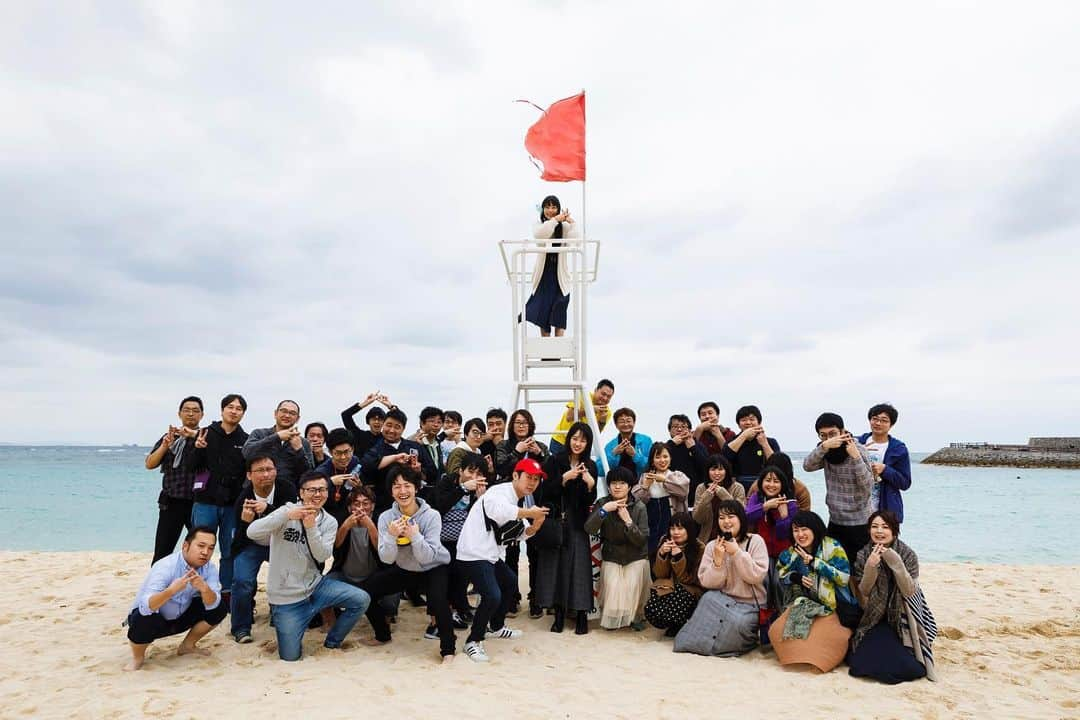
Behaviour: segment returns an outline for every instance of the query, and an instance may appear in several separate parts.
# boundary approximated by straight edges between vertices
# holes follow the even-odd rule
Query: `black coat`
[[[194,448],[189,455],[191,467],[196,473],[205,470],[209,470],[209,479],[205,489],[194,493],[194,501],[226,507],[234,504],[246,480],[245,461],[242,453],[243,447],[248,438],[248,434],[240,425],[230,434],[226,434],[219,421],[215,421],[207,428],[206,435],[207,448]]]

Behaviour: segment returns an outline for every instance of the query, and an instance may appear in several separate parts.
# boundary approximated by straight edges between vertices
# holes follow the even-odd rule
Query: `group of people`
[[[280,658],[298,660],[306,630],[323,624],[326,648],[339,648],[363,614],[374,631],[367,644],[387,643],[403,596],[428,613],[426,636],[438,640],[444,662],[456,656],[456,630],[468,630],[463,652],[475,662],[488,661],[485,640],[520,636],[505,620],[520,612],[519,565],[528,562],[528,613],[534,618],[551,615],[550,631],[589,634],[589,617],[597,605],[601,629],[658,627],[674,640],[674,651],[734,656],[766,643],[783,663],[806,663],[827,672],[846,658],[852,674],[894,682],[934,676],[931,646],[936,628],[918,584],[918,556],[899,539],[903,513],[902,493],[912,484],[907,448],[890,433],[899,415],[890,404],[874,405],[868,413],[870,431],[855,437],[836,413],[823,413],[815,423],[818,445],[803,461],[804,471],[824,470],[829,524],[812,510],[810,491],[795,475],[791,459],[762,426],[762,412],[752,404],[738,409],[734,428],[723,426],[716,402],[701,403],[695,424],[687,415],[671,415],[666,440],[656,442],[636,430],[637,416],[630,407],[609,411],[615,384],[603,379],[588,398],[601,431],[610,419],[618,432],[600,448],[579,404],[569,403],[547,445],[537,439],[534,417],[524,408],[508,414],[497,407],[473,419],[431,406],[420,411],[418,430],[406,438],[407,415],[378,391],[343,410],[338,429],[315,421],[301,430],[299,404],[285,399],[277,405],[272,426],[247,432],[240,426],[248,403],[237,393],[221,399],[221,419],[202,427],[203,402],[193,395],[179,403],[179,425],[170,425],[145,460],[163,475],[153,564],[127,619],[133,669],[140,666],[151,641],[187,630],[178,652],[202,652],[196,642],[229,614],[233,639],[252,642],[256,578],[263,563],[269,562],[267,595]],[[601,564],[597,597],[593,592],[592,537],[599,538]],[[210,560],[215,547],[220,554],[220,573]],[[476,608],[469,602],[469,585],[480,598]],[[364,429],[354,420],[366,408]]]

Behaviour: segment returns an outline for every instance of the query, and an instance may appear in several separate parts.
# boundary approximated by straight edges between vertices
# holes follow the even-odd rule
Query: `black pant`
[[[228,609],[224,603],[219,602],[218,606],[211,610],[206,610],[201,597],[195,597],[187,610],[175,619],[167,620],[158,611],[146,617],[135,607],[128,616],[128,639],[135,644],[150,644],[155,640],[189,630],[200,621],[205,621],[213,627],[223,621]]]
[[[395,565],[378,571],[360,585],[372,598],[366,614],[374,630],[376,639],[384,643],[391,639],[391,632],[383,609],[378,601],[381,597],[408,590],[425,591],[427,595],[427,611],[434,616],[439,632],[440,654],[444,656],[455,654],[455,634],[447,594],[449,572],[447,565],[439,565],[423,573],[407,571]]]
[[[444,541],[443,544],[450,554],[451,562],[449,566],[448,595],[449,605],[458,612],[467,611],[471,609],[467,596],[468,578],[461,567],[456,561],[457,542]]]
[[[829,521],[827,529],[827,534],[839,542],[847,555],[849,562],[853,567],[857,553],[869,543],[869,524],[851,526],[839,525]]]
[[[493,563],[483,560],[477,561],[459,561],[471,581],[481,595],[481,602],[475,613],[468,642],[483,641],[489,627],[494,630],[501,629],[518,584],[516,575],[503,560]]]
[[[515,574],[519,574],[520,548],[523,543],[526,547],[526,554],[529,570],[529,597],[531,601],[535,596],[535,585],[539,561],[539,549],[532,543],[518,541],[506,547],[506,563]],[[520,590],[515,590],[514,598],[516,602],[521,599]]]
[[[193,501],[189,499],[180,499],[168,497],[163,490],[158,499],[159,512],[152,563],[173,553],[185,529],[190,530],[192,515]]]

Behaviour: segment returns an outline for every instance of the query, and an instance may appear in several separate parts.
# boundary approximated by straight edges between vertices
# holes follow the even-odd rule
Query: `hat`
[[[526,457],[519,461],[517,463],[514,467],[514,472],[524,472],[531,475],[537,475],[545,479],[547,476],[539,463],[534,459]]]

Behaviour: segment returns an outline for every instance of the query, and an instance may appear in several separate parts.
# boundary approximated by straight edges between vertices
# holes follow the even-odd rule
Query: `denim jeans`
[[[279,657],[287,661],[298,661],[302,655],[302,639],[312,618],[326,607],[339,608],[341,612],[325,639],[324,646],[328,648],[340,647],[344,639],[370,605],[370,598],[368,593],[347,583],[324,577],[306,599],[297,602],[281,605],[271,604],[271,612],[277,637]]]
[[[269,547],[252,542],[242,549],[233,560],[234,577],[233,575],[230,613],[231,617],[231,631],[234,636],[244,633],[250,633],[252,629],[254,597],[257,585],[257,576],[263,562],[269,562]]]
[[[467,642],[482,641],[489,625],[494,631],[502,628],[506,614],[514,598],[518,583],[517,576],[503,560],[493,563],[484,560],[474,561],[458,561],[481,596],[481,602],[474,615],[474,620]]]
[[[231,592],[234,570],[234,564],[231,550],[236,521],[235,509],[230,506],[220,506],[206,503],[194,502],[192,509],[191,526],[207,526],[213,528],[217,534],[217,548],[220,554],[220,566],[219,577],[223,592]]]

